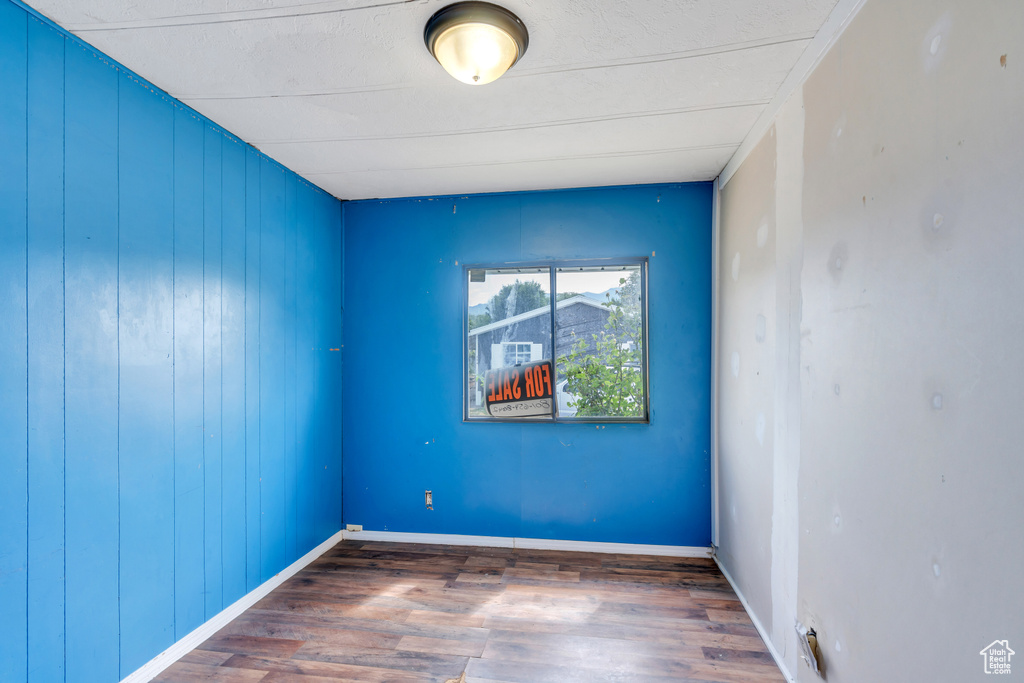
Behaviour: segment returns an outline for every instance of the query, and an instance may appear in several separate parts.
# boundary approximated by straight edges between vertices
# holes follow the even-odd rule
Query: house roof
[[[469,337],[493,330],[502,328],[515,323],[539,316],[546,313],[550,310],[548,307],[543,307],[507,318],[476,328],[469,332]],[[604,311],[609,310],[603,304],[585,295],[579,295],[560,301],[556,303],[556,310],[565,308],[572,305],[581,304],[589,305]]]

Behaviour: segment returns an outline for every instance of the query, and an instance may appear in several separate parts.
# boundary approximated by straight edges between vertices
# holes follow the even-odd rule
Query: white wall
[[[985,680],[980,650],[998,637],[1023,654],[1014,668],[1024,674],[1024,446],[1024,2],[868,1],[830,51],[781,111],[769,132],[722,190],[720,274],[719,469],[720,558],[791,671],[801,682],[814,679],[797,655],[792,623],[798,618],[819,630],[829,682]],[[764,316],[765,339],[758,341],[757,316]]]
[[[773,128],[733,177],[722,194],[719,258],[719,454],[718,492],[719,498],[719,558],[731,571],[732,578],[751,603],[752,610],[766,623],[771,624],[771,567],[773,443],[775,370],[775,215],[774,192],[776,146]],[[758,321],[763,319],[763,333]]]

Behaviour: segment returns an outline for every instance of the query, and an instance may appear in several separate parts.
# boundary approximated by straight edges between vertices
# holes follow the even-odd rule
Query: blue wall
[[[341,330],[341,214],[338,202],[71,37],[5,0],[0,0],[0,522],[0,679],[116,682],[341,528],[340,356]]]
[[[700,183],[444,198],[343,203],[345,245],[344,518],[369,530],[705,546],[710,544],[710,502],[711,184]],[[650,425],[536,424],[462,423],[462,264],[647,255],[649,259],[650,378]],[[425,489],[433,490],[434,511],[426,510],[423,499]]]

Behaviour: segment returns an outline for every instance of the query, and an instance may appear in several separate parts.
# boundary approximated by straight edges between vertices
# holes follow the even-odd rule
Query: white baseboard
[[[713,556],[718,567],[734,590],[746,612],[784,677],[788,683],[796,683],[796,679],[789,671],[782,657],[774,645],[770,637],[757,616],[752,610],[748,602],[727,570],[722,564],[717,556]]]
[[[527,549],[545,549],[614,554],[651,555],[661,556],[695,558],[701,557],[710,558],[710,547],[678,546],[601,542],[537,539],[524,539],[514,538],[515,547]]]
[[[283,570],[183,637],[166,650],[123,679],[121,683],[144,683],[151,680],[179,659],[191,651],[299,571],[318,558],[343,539],[343,532],[339,531],[300,558]]]
[[[342,531],[345,540],[383,541],[387,542],[466,546],[512,548],[558,550],[614,554],[652,555],[676,557],[711,557],[710,548],[702,547],[598,542],[483,536],[375,531],[363,531],[355,532]]]
[[[419,544],[470,546],[510,548],[514,547],[512,538],[504,537],[418,533],[363,530],[355,532],[343,531],[344,540],[367,541],[374,541]]]

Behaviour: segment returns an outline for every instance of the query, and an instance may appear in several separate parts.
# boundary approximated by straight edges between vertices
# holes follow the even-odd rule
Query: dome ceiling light
[[[424,30],[424,40],[428,49],[446,71],[459,81],[472,85],[482,85],[496,80],[517,62],[525,52],[529,42],[527,29],[518,17],[502,7],[486,2],[466,1],[446,6],[434,14],[428,21]]]

